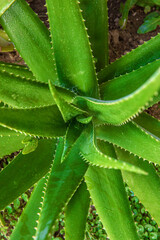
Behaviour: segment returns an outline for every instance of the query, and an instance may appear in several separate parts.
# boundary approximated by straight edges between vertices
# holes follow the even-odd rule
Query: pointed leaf
[[[53,137],[62,136],[65,134],[66,127],[59,111],[57,107],[55,106],[50,106],[48,107],[41,108],[21,109],[16,109],[0,108],[0,125],[4,126],[13,130],[35,136],[49,137]]]
[[[23,145],[22,141],[25,137],[25,135],[21,134],[14,134],[16,135],[8,136],[0,136],[0,158],[5,157],[3,156],[9,155],[14,152],[19,151],[19,150],[24,148],[24,143]]]
[[[23,108],[40,107],[44,106],[53,105],[54,101],[49,91],[48,85],[46,84],[30,80],[25,79],[21,77],[16,77],[16,76],[12,74],[12,75],[8,74],[8,72],[1,72],[0,70],[0,100],[12,107]]]
[[[1,187],[0,192],[0,208],[1,210],[22,194],[24,192],[28,189],[48,172],[51,163],[53,159],[53,155],[55,150],[56,140],[48,140],[44,139],[46,140],[40,140],[37,149],[33,152],[29,154],[25,155],[19,154],[5,169],[0,172],[0,183]]]
[[[101,96],[103,100],[114,100],[122,98],[130,94],[143,85],[152,75],[160,66],[160,60],[156,60],[158,61],[155,61],[128,74],[123,75],[101,84],[100,89]],[[152,102],[151,100],[151,105],[152,105],[160,100],[160,93],[158,96],[154,96]]]
[[[157,119],[150,115],[145,112],[143,112],[143,113],[139,115],[139,116],[134,119],[134,123],[135,122],[146,130],[148,131],[156,137],[158,137],[160,140],[160,120]]]
[[[160,87],[160,80],[159,82],[160,74],[160,70],[156,70],[158,71],[152,75],[147,81],[133,92],[132,93],[122,98],[116,100],[108,101],[99,100],[91,98],[85,97],[76,96],[72,103],[76,104],[79,107],[87,111],[87,110],[94,116],[95,120],[97,120],[101,123],[106,123],[118,125],[128,120],[143,109],[145,104],[149,102],[154,95],[158,94],[157,90],[158,91]]]
[[[109,235],[110,239],[115,240],[119,239],[120,240],[129,240],[127,239],[133,240],[138,239],[137,233],[134,224],[132,217],[128,200],[126,194],[121,174],[122,173],[118,170],[104,169],[90,166],[87,171],[85,175],[85,179],[94,204],[102,222],[104,227]],[[105,148],[105,154],[110,154],[114,159],[116,156],[113,148]]]
[[[37,240],[46,240],[48,235],[50,232],[54,223],[62,209],[68,202],[74,193],[76,189],[80,183],[87,169],[87,164],[83,162],[83,161],[79,155],[79,147],[83,142],[84,136],[83,138],[84,131],[73,145],[73,146],[66,157],[61,164],[58,164],[58,166],[52,167],[51,172],[49,177],[44,200],[38,226],[37,232],[35,238]]]
[[[160,141],[156,138],[153,137],[150,133],[146,131],[134,122],[130,122],[126,124],[121,126],[107,126],[109,125],[101,126],[97,127],[96,131],[96,135],[99,139],[107,141],[112,143],[123,148],[136,155],[143,158],[158,164],[160,163],[160,157],[159,159],[160,153]]]
[[[83,21],[78,2],[77,0],[66,0],[59,2],[59,0],[46,0],[52,38],[53,40],[53,45],[59,78],[61,86],[71,87],[75,88],[85,95],[98,97],[98,88],[96,76],[90,47],[89,42]]]
[[[112,79],[126,73],[132,72],[134,70],[138,69],[138,68],[156,60],[160,58],[160,54],[159,50],[160,44],[160,34],[157,35],[157,36],[146,42],[140,46],[133,50],[129,53],[123,56],[117,60],[113,63],[108,66],[98,73],[98,78],[100,83],[101,83],[110,79]]]
[[[71,119],[85,112],[81,110],[70,104],[62,98],[60,94],[57,91],[53,84],[49,81],[49,85],[51,93],[56,104],[60,111],[65,122],[66,122]]]
[[[33,73],[37,80],[48,83],[49,79],[56,83],[58,78],[57,73],[55,69],[55,63],[53,53],[50,42],[49,32],[48,30],[35,13],[28,5],[25,0],[20,0],[14,2],[10,7],[1,17],[0,21],[3,27],[14,44],[16,48],[23,58]]]
[[[37,225],[36,221],[38,220],[38,214],[40,210],[39,209],[41,206],[42,198],[44,194],[43,191],[45,186],[46,180],[46,178],[42,178],[38,183],[33,192],[25,208],[22,213],[21,217],[20,217],[12,234],[11,235],[10,240],[31,240],[33,235],[35,234],[35,228]]]
[[[66,208],[65,215],[65,239],[68,240],[74,239],[75,240],[84,240],[85,229],[86,227],[86,223],[89,207],[90,200],[89,195],[89,193],[87,189],[86,183],[83,181],[76,191],[71,199],[68,204]]]
[[[11,5],[12,4],[13,4],[15,0],[1,0],[0,11],[0,17]]]
[[[84,139],[84,143],[80,148],[80,153],[84,159],[88,164],[94,165],[98,167],[108,168],[121,169],[135,172],[143,174],[145,174],[146,173],[139,168],[135,167],[133,163],[133,165],[127,164],[122,161],[117,160],[117,158],[114,158],[110,155],[106,155],[101,152],[97,147],[96,145],[94,133],[93,128],[88,129],[88,131],[85,138]],[[105,148],[112,148],[112,146],[108,145],[107,141],[105,144]]]
[[[158,224],[159,226],[160,224],[160,211],[159,207],[160,197],[160,178],[157,174],[153,165],[148,163],[147,161],[143,161],[143,159],[139,159],[139,158],[129,154],[129,153],[116,147],[116,151],[117,155],[120,160],[122,159],[128,163],[134,164],[139,167],[140,167],[145,171],[149,173],[148,175],[144,176],[133,173],[129,173],[125,171],[122,171],[123,177],[126,182],[131,188],[134,193],[139,199],[154,218]]]
[[[104,68],[106,64],[108,64],[109,55],[108,42],[108,17],[107,0],[103,0],[99,1],[95,0],[89,1],[91,0],[80,0],[80,6],[82,10],[82,14],[85,20],[85,24],[88,29],[88,33],[90,38],[91,46],[96,63],[96,67],[97,71],[99,71],[103,68]]]
[[[35,78],[32,73],[28,68],[28,67],[21,65],[14,64],[2,62],[0,62],[0,70],[1,72],[5,72],[11,75],[14,75],[18,77],[24,78],[28,80],[35,80]]]

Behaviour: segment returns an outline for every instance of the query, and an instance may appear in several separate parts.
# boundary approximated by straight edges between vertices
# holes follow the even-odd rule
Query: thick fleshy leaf
[[[16,227],[10,237],[10,240],[31,240],[33,235],[35,234],[35,228],[37,224],[36,222],[38,219],[39,209],[41,206],[42,199],[44,194],[43,191],[45,187],[46,180],[47,179],[43,177],[38,183],[33,192],[21,216],[16,225]]]
[[[5,73],[5,72],[11,75],[15,75],[17,77],[26,78],[24,79],[31,80],[36,80],[32,73],[28,68],[28,67],[22,65],[12,64],[8,63],[0,62],[0,71]]]
[[[22,141],[25,137],[25,135],[23,134],[14,134],[16,135],[8,136],[0,136],[0,158],[5,157],[3,156],[9,155],[14,152],[19,151],[19,150],[24,148],[24,143],[23,145]]]
[[[16,109],[0,108],[0,125],[11,129],[20,132],[35,136],[48,137],[53,137],[62,136],[65,134],[66,126],[57,107],[55,106],[51,106],[42,108],[20,109]]]
[[[148,162],[131,155],[123,150],[116,147],[116,151],[118,159],[122,160],[122,159],[128,163],[134,164],[137,166],[141,168],[145,171],[149,173],[148,175],[144,176],[133,173],[129,173],[125,171],[122,171],[123,177],[126,182],[131,188],[135,195],[136,195],[159,225],[160,225],[160,210],[159,206],[160,198],[160,178],[157,174],[153,165],[148,163]]]
[[[89,164],[93,165],[94,166],[106,168],[122,169],[124,170],[136,172],[141,174],[145,174],[146,173],[139,168],[138,168],[133,165],[127,164],[122,161],[120,161],[110,155],[106,155],[104,154],[97,148],[94,133],[92,126],[91,128],[88,128],[88,131],[84,140],[85,141],[83,145],[80,148],[80,153],[85,161]],[[110,150],[109,152],[108,150],[109,154],[112,148],[112,146],[108,144],[110,143],[102,143],[104,142],[101,143],[104,147],[105,148]]]
[[[143,128],[148,131],[152,134],[155,136],[153,137],[158,137],[160,141],[160,120],[157,119],[150,115],[145,112],[143,112],[143,113],[139,115],[139,116],[134,119],[134,123],[135,122]]]
[[[130,94],[140,87],[143,84],[147,81],[147,79],[151,77],[154,73],[160,66],[160,60],[157,60],[155,61],[128,74],[128,73],[119,77],[115,78],[110,81],[104,82],[106,83],[101,84],[100,89],[101,96],[103,100],[114,100],[122,98]],[[148,104],[151,105],[152,105],[160,100],[160,93],[158,96],[154,96],[152,101]]]
[[[69,202],[66,208],[65,213],[65,239],[68,240],[74,239],[75,240],[84,240],[85,229],[86,227],[86,222],[89,208],[90,198],[89,193],[87,189],[86,183],[83,181]]]
[[[74,98],[73,103],[84,110],[88,110],[93,117],[101,123],[107,123],[117,125],[119,125],[130,119],[130,118],[134,116],[144,108],[145,104],[146,104],[151,100],[154,95],[158,94],[158,91],[160,87],[160,70],[158,69],[147,81],[130,94],[120,99],[107,101],[94,99],[93,98],[77,96]]]
[[[123,56],[117,60],[113,63],[108,66],[98,73],[98,78],[100,83],[101,83],[110,79],[112,79],[126,73],[132,72],[134,70],[138,69],[138,68],[156,60],[160,58],[160,54],[159,50],[160,44],[160,34],[157,35],[157,36],[146,42],[134,50]]]
[[[61,96],[57,91],[53,84],[50,82],[49,81],[49,85],[51,93],[53,97],[54,101],[59,109],[59,111],[60,111],[65,122],[66,122],[71,119],[77,116],[78,115],[82,114],[85,112],[81,110],[70,104],[64,99]]]
[[[90,166],[85,174],[85,178],[87,185],[89,191],[94,204],[102,222],[104,227],[106,230],[110,239],[115,240],[119,239],[120,240],[129,240],[127,239],[133,240],[138,239],[137,233],[134,224],[132,217],[128,200],[126,194],[121,174],[122,173],[118,170],[104,169],[96,167]],[[110,155],[114,158],[116,158],[115,151],[110,144],[111,148],[105,148],[101,145],[99,145],[101,151],[102,151],[106,154]]]
[[[14,2],[6,12],[1,16],[0,21],[10,38],[14,43],[16,48],[23,58],[28,66],[35,76],[37,80],[48,83],[48,80],[52,80],[55,84],[58,78],[57,73],[55,69],[55,63],[53,54],[53,50],[51,48],[49,33],[48,29],[45,26],[34,12],[28,5],[25,0],[20,0]]]
[[[97,127],[96,132],[96,134],[97,138],[110,142],[120,147],[125,149],[134,154],[138,156],[158,164],[160,163],[160,141],[152,135],[147,131],[146,131],[134,122],[130,122],[126,124],[121,126],[112,126],[106,125]]]
[[[0,7],[0,16],[13,4],[15,0],[1,0]]]
[[[93,97],[98,97],[98,87],[94,65],[88,38],[87,34],[82,17],[78,2],[77,0],[66,0],[59,2],[59,0],[48,0],[46,1],[48,13],[53,44],[54,51],[59,79],[61,85],[64,86],[73,88],[78,90],[85,95]]]
[[[42,83],[30,80],[20,77],[16,77],[16,76],[12,74],[12,75],[8,74],[8,72],[1,72],[0,70],[0,100],[9,105],[10,106],[20,108],[42,107],[44,106],[53,105],[54,103],[53,99],[50,92],[47,84]]]
[[[56,220],[62,209],[68,202],[70,200],[76,189],[79,185],[87,169],[87,165],[81,158],[79,154],[79,147],[84,143],[84,137],[85,129],[80,136],[74,144],[68,154],[65,158],[61,164],[56,165],[52,167],[46,188],[45,196],[40,217],[36,234],[35,239],[38,240],[46,240]]]
[[[78,137],[79,137],[81,133],[81,129],[80,125],[82,125],[77,122],[76,124],[74,120],[72,120],[67,129],[66,134],[64,138],[64,148],[62,158],[62,162],[65,158],[65,157],[67,154],[71,149]]]
[[[80,0],[80,6],[82,10],[82,14],[85,20],[85,25],[88,29],[87,31],[89,35],[91,44],[91,47],[93,51],[93,54],[95,58],[95,62],[97,71],[99,71],[103,68],[108,64],[109,55],[108,46],[108,17],[107,0],[103,0],[99,1],[95,0]]]
[[[55,150],[56,140],[48,140],[44,139],[46,140],[40,140],[37,149],[33,152],[29,154],[25,155],[19,154],[5,169],[0,172],[0,183],[1,187],[0,192],[0,208],[1,210],[22,194],[47,173],[51,164]]]

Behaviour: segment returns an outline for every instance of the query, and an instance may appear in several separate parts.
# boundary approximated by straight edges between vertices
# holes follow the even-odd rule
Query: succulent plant
[[[20,151],[13,161],[0,172],[0,210],[5,207],[32,186],[36,184],[35,188],[19,220],[17,225],[10,238],[12,240],[29,240],[33,238],[39,240],[51,239],[54,226],[60,213],[65,210],[65,239],[70,240],[84,240],[85,226],[91,197],[103,224],[111,240],[118,240],[139,239],[133,220],[123,181],[127,183],[149,211],[159,225],[160,221],[159,207],[160,187],[160,179],[152,163],[159,164],[160,148],[160,122],[142,111],[160,100],[160,67],[160,34],[128,54],[108,65],[108,28],[107,1],[71,0],[46,0],[50,28],[49,31],[24,0],[3,0],[0,9],[0,22],[24,60],[27,66],[0,63],[0,99],[2,103],[0,110],[0,158],[15,151]]]

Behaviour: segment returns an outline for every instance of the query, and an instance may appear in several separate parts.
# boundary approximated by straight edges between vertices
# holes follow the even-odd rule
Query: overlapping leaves
[[[149,199],[140,194],[139,180],[142,186],[152,180],[150,174],[156,178],[151,184],[158,187],[160,183],[155,171],[151,169],[150,165],[144,166],[142,159],[138,161],[139,157],[159,164],[160,148],[159,130],[160,122],[145,114],[136,117],[147,105],[151,105],[159,100],[160,80],[159,65],[159,55],[160,37],[158,36],[128,55],[121,58],[98,73],[99,85],[96,72],[94,54],[97,59],[96,69],[102,69],[108,61],[108,48],[105,54],[103,49],[107,49],[107,34],[105,28],[107,24],[106,1],[101,1],[101,6],[94,0],[80,1],[80,5],[76,0],[72,1],[46,0],[50,26],[49,31],[31,9],[24,0],[16,0],[1,16],[0,21],[7,33],[26,62],[27,67],[15,65],[0,63],[0,99],[4,104],[0,109],[0,157],[15,151],[23,149],[19,154],[0,174],[1,191],[0,198],[0,209],[2,209],[30,187],[38,183],[12,235],[11,240],[29,239],[46,240],[52,232],[52,228],[61,211],[66,207],[66,239],[84,240],[85,222],[89,205],[89,192],[93,200],[104,225],[111,239],[120,239],[125,240],[138,238],[131,214],[122,179],[121,171],[129,185],[131,176],[134,180],[135,193],[140,196],[155,218],[159,221],[158,214],[155,213],[154,207],[149,207]],[[96,20],[94,16],[98,16],[100,29],[92,28],[91,21]],[[128,158],[119,147],[133,154],[137,161]],[[152,189],[156,206],[160,194]],[[80,211],[80,203],[84,204],[84,211]],[[91,36],[91,47],[88,36],[88,32]],[[82,18],[86,16],[86,24]],[[113,223],[116,222],[116,231]],[[78,211],[79,217],[75,217]],[[100,34],[99,40],[96,38]],[[93,55],[91,50],[93,45]],[[23,232],[24,226],[27,226]]]

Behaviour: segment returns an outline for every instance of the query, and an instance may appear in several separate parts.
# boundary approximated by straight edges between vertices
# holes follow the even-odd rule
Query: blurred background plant
[[[128,0],[124,3],[126,4],[121,3],[120,11],[122,15],[122,16],[120,19],[120,26],[123,30],[125,28],[127,23],[128,17],[129,12],[131,8],[135,5],[137,5],[143,7],[146,14],[149,13],[146,17],[144,18],[144,22],[139,28],[137,32],[137,33],[142,34],[155,30],[160,23],[160,10],[159,12],[160,6],[160,0]],[[151,11],[153,6],[157,9],[154,12],[148,13]]]
[[[14,50],[14,46],[13,44],[10,40],[8,36],[5,32],[4,30],[0,29],[0,52],[9,52]]]

